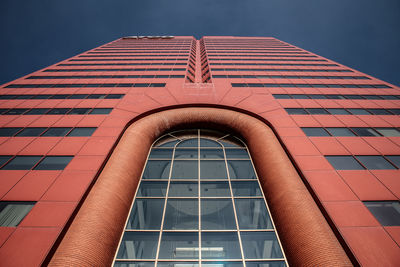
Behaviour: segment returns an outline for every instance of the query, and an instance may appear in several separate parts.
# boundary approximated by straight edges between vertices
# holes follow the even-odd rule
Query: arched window
[[[233,136],[215,131],[198,129],[172,132],[161,137],[154,143],[150,151],[132,207],[123,233],[113,266],[124,267],[171,266],[178,267],[195,267],[199,266],[214,267],[234,267],[239,266],[256,267],[279,267],[286,266],[286,260],[255,171],[246,145],[239,139]]]

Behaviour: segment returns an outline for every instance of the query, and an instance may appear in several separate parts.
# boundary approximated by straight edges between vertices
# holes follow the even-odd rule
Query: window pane
[[[91,136],[96,129],[95,127],[78,127],[80,128],[75,128],[67,135],[70,136]]]
[[[336,170],[360,170],[365,169],[351,156],[325,156],[326,158],[330,163]]]
[[[159,232],[125,232],[122,240],[120,246],[117,256],[117,258],[122,259],[155,259],[158,240],[159,236]]]
[[[89,113],[92,114],[109,114],[112,110],[112,108],[95,108]]]
[[[221,181],[215,182],[201,182],[201,197],[230,197],[230,191],[228,182]]]
[[[221,147],[221,145],[217,142],[213,140],[202,138],[200,138],[200,146],[203,147]]]
[[[164,203],[164,199],[136,199],[136,200],[126,226],[127,229],[138,229],[155,230],[159,230],[161,226],[161,220],[163,212]]]
[[[13,157],[11,156],[0,156],[0,167],[4,164]]]
[[[89,108],[75,108],[73,109],[67,114],[72,115],[79,115],[88,114],[91,109]]]
[[[378,133],[371,128],[351,128],[351,130],[355,132],[358,136],[381,136]]]
[[[123,97],[125,95],[121,94],[110,94],[106,96],[105,99],[119,99]]]
[[[89,95],[85,94],[74,94],[70,96],[69,99],[84,99]]]
[[[142,262],[124,261],[116,261],[113,266],[116,267],[154,267],[155,262]],[[160,266],[159,264],[158,266]]]
[[[284,261],[250,261],[252,262],[248,261],[247,260],[246,265],[248,267],[286,267],[286,265]]]
[[[349,112],[344,109],[338,108],[329,108],[327,109],[330,114],[341,115],[346,115],[350,114]]]
[[[203,159],[224,159],[224,154],[222,149],[205,149],[201,148],[200,151],[200,157]]]
[[[355,134],[347,128],[339,128],[333,127],[329,127],[325,129],[332,134],[334,136],[355,136]]]
[[[300,94],[295,94],[291,96],[293,97],[291,98],[298,99],[308,99],[310,98],[306,95]]]
[[[146,181],[142,181],[139,187],[137,194],[138,197],[162,197],[166,195],[167,182],[162,182],[150,181],[152,182]]]
[[[235,199],[235,203],[238,219],[240,229],[273,229],[272,223],[263,199]]]
[[[173,168],[172,173],[171,179],[198,179],[198,161],[188,160],[174,160]]]
[[[72,156],[46,156],[35,168],[35,170],[63,170],[73,158]]]
[[[171,149],[161,149],[153,148],[150,153],[149,158],[156,159],[170,159],[172,158],[172,154],[173,150]]]
[[[202,254],[202,259],[242,259],[239,243],[237,232],[220,232],[218,233],[202,232],[201,236]]]
[[[171,197],[197,197],[198,195],[198,183],[196,182],[185,182],[171,181],[168,196]]]
[[[26,113],[24,114],[27,115],[38,115],[45,114],[51,109],[45,108],[35,108],[37,109],[32,109]]]
[[[229,159],[249,159],[249,155],[246,149],[231,149],[227,148],[229,149],[225,149],[226,157]]]
[[[285,110],[286,110],[288,114],[295,115],[304,115],[308,114],[304,109],[300,108],[285,108]]]
[[[352,113],[352,114],[357,115],[370,115],[372,114],[367,111],[368,110],[360,109],[348,109],[350,108],[346,109]]]
[[[228,163],[228,167],[231,180],[232,179],[256,179],[256,176],[251,161],[243,160],[229,160]]]
[[[160,247],[159,258],[162,259],[197,259],[198,257],[199,246],[198,237],[198,233],[176,232],[172,233],[164,232],[162,236]]]
[[[384,201],[380,202],[364,202],[365,205],[380,223],[384,226],[400,226],[400,203],[396,201]]]
[[[393,163],[400,169],[400,156],[385,156]]]
[[[289,99],[292,97],[290,95],[280,94],[273,94],[273,96],[277,99]]]
[[[0,202],[0,226],[3,227],[15,227],[18,225],[34,206],[34,202]]]
[[[241,232],[241,237],[243,245],[244,255],[246,259],[255,259],[284,258],[282,253],[277,239],[274,232]]]
[[[400,115],[400,109],[389,109],[389,111],[393,113],[393,114]]]
[[[22,129],[24,128],[0,128],[0,137],[7,136],[13,136]]]
[[[400,136],[400,131],[395,128],[375,128],[376,132],[377,131],[384,136],[388,136],[386,137],[393,136]]]
[[[146,165],[142,178],[145,179],[168,179],[169,175],[171,162],[168,160],[149,160]]]
[[[176,149],[175,152],[175,159],[197,159],[198,157],[198,149]]]
[[[52,115],[62,115],[67,113],[70,109],[71,108],[53,108],[55,109],[51,109],[47,114]]]
[[[50,128],[41,136],[65,136],[72,128],[68,127],[70,128],[65,127],[61,128],[62,127],[59,127],[55,128]]]
[[[211,199],[201,199],[201,226],[203,230],[217,230],[236,229],[235,217],[234,216],[232,201],[231,199],[219,199],[215,200]]]
[[[164,224],[164,229],[169,230],[186,230],[190,229],[197,230],[198,228],[198,199],[168,199],[167,204],[165,215]]]
[[[325,109],[321,108],[309,108],[305,109],[311,114],[315,114],[316,115],[320,114],[324,115],[325,114],[329,114]]]
[[[235,196],[262,196],[258,183],[255,181],[232,181],[231,184],[234,197]]]
[[[6,115],[19,115],[24,113],[30,109],[11,109],[4,114]]]
[[[387,161],[384,157],[380,156],[354,156],[368,169],[395,169],[395,167]]]
[[[384,109],[368,109],[368,111],[369,111],[375,115],[392,115],[391,113]]]
[[[188,139],[181,142],[176,146],[178,147],[198,147],[198,138],[191,138],[193,139]]]
[[[16,156],[3,167],[2,169],[9,170],[28,170],[32,168],[42,157],[40,156]]]
[[[225,161],[221,160],[202,160],[200,163],[201,168],[200,173],[200,178],[203,179],[227,179],[227,175]]]
[[[330,136],[326,131],[324,128],[313,128],[309,127],[311,128],[301,128],[306,135],[309,136]]]
[[[48,128],[25,128],[20,132],[15,136],[38,136]]]

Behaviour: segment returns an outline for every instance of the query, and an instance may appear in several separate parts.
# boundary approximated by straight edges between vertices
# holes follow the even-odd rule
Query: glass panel
[[[235,217],[234,216],[232,201],[231,199],[219,199],[215,200],[211,199],[201,199],[201,226],[203,230],[217,230],[236,229]]]
[[[74,108],[67,114],[72,115],[81,115],[88,114],[91,109],[89,108]]]
[[[168,160],[149,160],[147,163],[145,170],[144,170],[142,178],[145,179],[168,179],[170,170],[171,162]]]
[[[220,181],[216,182],[201,182],[201,197],[230,197],[230,191],[228,182]]]
[[[196,159],[195,161],[191,160],[174,160],[173,168],[172,173],[171,179],[198,179],[198,162]]]
[[[95,108],[89,113],[92,114],[109,114],[112,110],[112,108]]]
[[[164,229],[171,230],[177,230],[198,229],[198,199],[168,199],[167,204],[165,215],[164,224]]]
[[[201,148],[200,151],[200,155],[201,159],[224,159],[224,154],[222,149],[205,149]]]
[[[125,232],[122,240],[120,246],[117,256],[117,258],[122,259],[155,259],[156,255],[157,245],[159,236],[159,232]]]
[[[70,109],[71,108],[53,108],[55,109],[51,109],[47,114],[52,115],[62,115],[67,113]]]
[[[116,267],[154,267],[155,262],[142,262],[124,261],[116,261],[113,266]],[[160,266],[159,264],[158,266]]]
[[[146,181],[142,181],[138,190],[137,195],[139,197],[162,197],[166,195],[167,182],[162,182],[150,181],[152,182]]]
[[[84,99],[89,95],[85,94],[74,94],[70,96],[69,99]]]
[[[368,111],[369,111],[375,115],[393,115],[390,112],[384,109],[368,109]]]
[[[326,131],[324,128],[301,128],[306,135],[309,136],[330,136]]]
[[[175,262],[158,262],[157,267],[197,267],[199,266],[198,262],[190,262],[182,261],[179,261]]]
[[[45,108],[35,108],[37,109],[32,109],[26,113],[24,114],[27,115],[38,115],[45,114],[51,109]]]
[[[381,136],[378,133],[371,128],[351,128],[351,130],[355,132],[358,136]]]
[[[329,127],[325,129],[332,134],[334,136],[355,136],[355,134],[353,132],[346,128],[339,128],[333,127]]]
[[[229,149],[225,149],[226,157],[229,159],[238,159],[236,158],[245,159],[249,159],[249,155],[246,149],[231,149],[227,148]]]
[[[262,194],[260,190],[259,185],[256,181],[232,181],[231,183],[233,194],[235,197],[240,196],[240,197],[245,196],[262,196]]]
[[[193,139],[188,139],[181,142],[176,146],[178,147],[198,147],[198,138],[191,138]]]
[[[256,175],[253,168],[251,161],[243,160],[229,160],[228,163],[228,167],[231,180],[232,179],[256,179]]]
[[[351,156],[325,156],[326,158],[333,167],[337,170],[363,170],[364,168]]]
[[[246,267],[286,267],[286,265],[284,261],[246,261]]]
[[[26,128],[24,129],[15,136],[41,136],[39,135],[47,129],[48,128]]]
[[[241,236],[245,259],[264,259],[273,258],[273,259],[280,258],[284,258],[282,253],[278,241],[274,232],[241,232]]]
[[[329,114],[325,109],[321,108],[307,108],[306,110],[311,114],[317,114],[315,115],[321,114],[326,115],[324,114]]]
[[[43,157],[39,156],[17,156],[14,158],[5,165],[2,169],[5,170],[27,170],[32,169],[32,167]]]
[[[385,156],[400,169],[400,156],[397,156],[393,155],[395,156]]]
[[[12,156],[0,156],[0,166],[1,166],[7,162],[8,160],[12,158]]]
[[[29,212],[33,207],[35,203],[33,202],[8,202],[3,201],[5,202],[0,202],[0,226],[3,227],[16,227],[23,219]]]
[[[198,233],[176,232],[170,233],[164,232],[162,236],[160,247],[159,258],[162,259],[194,259],[198,258],[199,245],[198,238]]]
[[[75,128],[67,135],[70,136],[91,136],[94,132],[97,129],[94,127],[78,127],[80,128]]]
[[[380,202],[364,202],[365,205],[380,223],[384,226],[400,226],[400,203],[396,201],[384,201]]]
[[[235,199],[235,205],[238,218],[239,226],[240,229],[273,229],[272,223],[263,199]]]
[[[50,128],[41,136],[64,136],[73,128],[62,127],[64,128],[58,127],[56,128]]]
[[[348,108],[347,110],[351,112],[352,114],[357,115],[370,115],[372,114],[367,111],[368,110],[360,109],[352,109]]]
[[[347,110],[339,108],[329,108],[327,109],[330,114],[341,115],[346,115],[350,114]]]
[[[196,182],[185,182],[171,181],[168,196],[171,197],[197,197],[198,195],[198,183]]]
[[[175,159],[197,159],[198,157],[198,149],[176,149],[175,152]]]
[[[237,232],[222,232],[217,233],[213,232],[214,233],[208,232],[202,232],[201,237],[202,255],[202,259],[242,259],[239,243]]]
[[[380,156],[354,156],[368,169],[395,169],[395,167],[387,161],[384,157]]]
[[[285,110],[286,110],[288,114],[295,115],[307,115],[308,113],[302,108],[285,108]]]
[[[20,109],[14,108],[16,109],[11,109],[4,114],[7,115],[19,115],[24,113],[30,109]]]
[[[398,136],[396,137],[400,136],[400,131],[395,128],[375,128],[376,132],[377,131],[384,136],[388,136],[386,137],[393,136]]]
[[[24,128],[0,128],[0,137],[7,136],[13,136],[22,129]]]
[[[306,95],[300,94],[295,94],[291,96],[293,97],[291,98],[298,99],[308,99],[310,98]]]
[[[161,220],[163,212],[164,204],[164,199],[136,199],[135,203],[132,209],[132,211],[129,217],[126,228],[129,229],[134,229],[159,230],[161,226]]]
[[[173,150],[171,149],[161,149],[153,148],[150,153],[149,158],[154,159],[170,159],[172,158],[172,154]]]
[[[221,147],[221,145],[217,142],[213,140],[202,138],[200,138],[200,146],[203,147]]]
[[[71,160],[72,160],[73,156],[46,156],[35,168],[35,170],[63,170],[68,164]]]
[[[200,171],[200,178],[203,179],[227,179],[227,175],[225,161],[221,160],[202,160],[200,163],[201,168]]]

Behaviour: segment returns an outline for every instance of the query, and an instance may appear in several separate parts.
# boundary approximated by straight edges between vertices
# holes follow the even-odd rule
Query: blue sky
[[[205,35],[265,36],[272,36],[381,79],[400,86],[400,0],[394,0],[216,0],[39,0],[35,1],[11,0],[0,0],[0,27],[1,31],[0,54],[0,84],[4,83],[123,36],[130,35],[192,35],[198,38]]]

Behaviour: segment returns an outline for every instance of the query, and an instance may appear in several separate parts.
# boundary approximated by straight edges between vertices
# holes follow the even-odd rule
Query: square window
[[[67,127],[56,127],[52,128],[50,128],[41,136],[64,136],[73,128]]]
[[[42,157],[43,156],[16,156],[10,161],[1,169],[6,170],[29,170],[33,168]]]
[[[238,236],[236,232],[220,232],[216,233],[210,232],[201,232],[202,259],[241,259],[242,257],[239,244]]]
[[[39,136],[48,128],[42,128],[36,127],[38,128],[25,128],[20,132],[15,136]]]
[[[0,226],[3,227],[16,227],[30,211],[33,207],[35,203],[33,202],[21,202],[1,201],[0,204]]]
[[[198,199],[174,199],[168,198],[165,214],[164,225],[164,229],[169,230],[198,230]]]
[[[323,128],[313,127],[303,127],[305,128],[301,128],[306,135],[309,136],[330,136],[327,131]]]
[[[155,230],[159,230],[161,227],[161,222],[164,206],[165,199],[143,199],[137,198],[134,204],[127,222],[126,229],[136,229]]]
[[[78,128],[73,128],[71,132],[67,135],[71,137],[74,136],[91,136],[93,133],[97,128],[93,127],[76,127]]]
[[[170,197],[197,197],[198,195],[198,183],[196,182],[191,182],[175,181],[171,181],[170,184],[168,195]]]
[[[156,255],[157,246],[159,237],[159,232],[125,232],[118,251],[117,258],[122,259],[155,259]]]
[[[333,136],[355,136],[355,135],[352,131],[347,128],[335,127],[327,127],[326,130]]]
[[[137,197],[164,197],[166,193],[167,186],[167,182],[161,181],[158,182],[154,181],[142,181],[137,192]]]
[[[227,174],[225,162],[224,160],[201,160],[200,165],[201,169],[200,170],[200,178],[205,180],[208,179],[227,179]]]
[[[112,110],[112,108],[94,108],[90,113],[91,115],[98,114],[109,114]]]
[[[235,204],[239,225],[240,230],[249,229],[273,229],[272,222],[270,218],[265,204],[264,199],[260,198],[261,199],[256,199],[248,198],[250,199],[241,198],[239,199],[235,199]]]
[[[233,209],[232,200],[230,199],[222,199],[201,199],[201,226],[203,230],[236,230],[236,225],[235,218]]]
[[[400,203],[397,201],[383,201],[379,202],[371,201],[367,201],[369,202],[364,202],[364,204],[380,223],[383,226],[400,226]]]
[[[231,180],[232,179],[257,179],[254,170],[252,163],[248,160],[228,160],[228,168]]]
[[[35,170],[63,170],[68,164],[71,160],[72,160],[73,156],[46,156],[35,168]]]
[[[10,136],[14,136],[17,133],[22,129],[24,128],[11,127],[9,128],[0,128],[0,137]]]
[[[380,156],[354,156],[368,169],[395,169],[395,167],[387,161],[384,157]]]
[[[365,168],[359,164],[352,156],[325,156],[326,158],[333,167],[337,170],[362,170]]]
[[[144,179],[168,179],[170,170],[171,162],[170,160],[148,160],[142,177]]]
[[[196,259],[200,256],[198,254],[199,248],[199,237],[197,232],[163,232],[160,246],[159,259]],[[156,248],[156,245],[153,246]]]
[[[271,259],[284,258],[278,241],[274,232],[260,232],[241,232],[241,236],[245,259]]]

